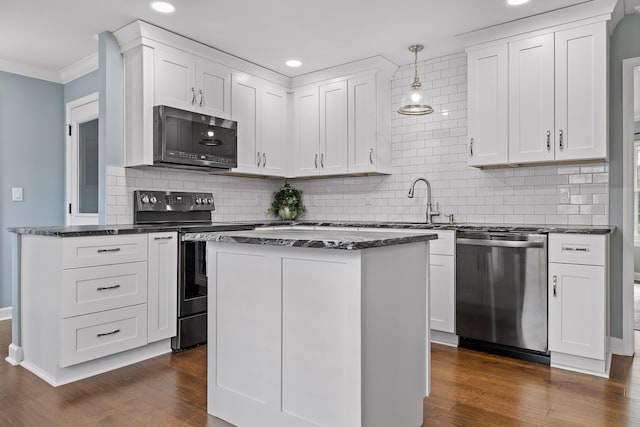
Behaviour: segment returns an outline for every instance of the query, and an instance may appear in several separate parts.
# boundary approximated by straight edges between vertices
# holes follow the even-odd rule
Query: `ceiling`
[[[0,0],[0,27],[3,35],[0,39],[0,61],[21,64],[33,68],[57,72],[97,52],[97,34],[104,31],[114,31],[138,18],[289,76],[293,76],[377,55],[381,55],[400,65],[412,62],[412,56],[407,49],[410,44],[419,43],[426,45],[420,60],[463,50],[455,35],[587,1],[583,0],[533,0],[522,6],[508,6],[505,0],[290,0],[171,0],[177,9],[172,15],[162,15],[149,9],[150,0],[107,0],[102,2],[83,0]],[[293,69],[285,66],[284,61],[291,58],[301,59],[303,67]],[[630,4],[640,0],[624,0]]]

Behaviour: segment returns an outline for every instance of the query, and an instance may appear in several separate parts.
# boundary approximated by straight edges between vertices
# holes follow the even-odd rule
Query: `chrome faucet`
[[[414,198],[414,190],[415,186],[418,181],[423,181],[427,186],[427,197],[426,218],[426,224],[433,224],[432,218],[441,214],[437,211],[432,211],[431,192],[431,186],[428,180],[422,177],[414,180],[412,184],[408,193],[409,198]]]

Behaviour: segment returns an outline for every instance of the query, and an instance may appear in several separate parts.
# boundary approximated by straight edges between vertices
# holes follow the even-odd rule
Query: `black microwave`
[[[154,151],[154,165],[172,167],[194,169],[229,169],[237,166],[237,122],[160,105],[154,107],[153,113],[154,121],[153,133]]]

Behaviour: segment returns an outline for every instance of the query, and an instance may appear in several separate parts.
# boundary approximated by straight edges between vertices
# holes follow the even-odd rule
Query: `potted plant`
[[[279,216],[283,220],[292,220],[294,219],[305,210],[305,208],[302,202],[302,197],[301,192],[293,187],[287,182],[274,193],[273,201],[269,210],[273,215]]]

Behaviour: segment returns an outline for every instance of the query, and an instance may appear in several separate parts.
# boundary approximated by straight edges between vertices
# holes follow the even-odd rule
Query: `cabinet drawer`
[[[145,345],[147,341],[147,308],[146,303],[134,306],[128,307],[61,320],[60,367],[65,367],[102,357]]]
[[[449,255],[455,255],[455,230],[442,230],[438,231],[434,230],[425,230],[423,231],[436,233],[439,239],[430,241],[430,254]]]
[[[131,263],[63,270],[62,303],[61,317],[65,318],[139,304],[147,303],[147,262],[141,262]]]
[[[111,236],[87,237],[64,238],[62,242],[63,248],[63,268],[67,269],[71,268],[86,267],[131,262],[146,261],[147,257],[147,234],[138,234]]]
[[[549,262],[588,265],[593,265],[604,266],[605,264],[608,252],[607,241],[607,235],[564,234],[553,234],[549,234],[548,246]]]

